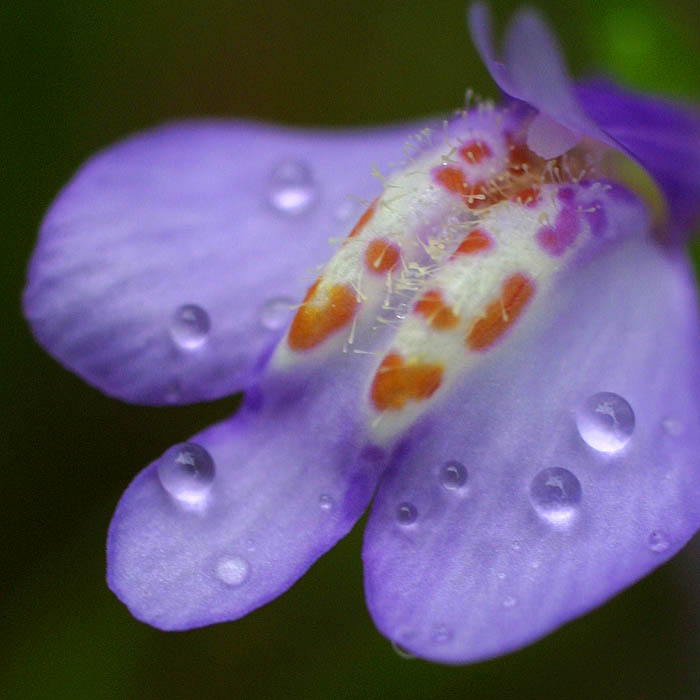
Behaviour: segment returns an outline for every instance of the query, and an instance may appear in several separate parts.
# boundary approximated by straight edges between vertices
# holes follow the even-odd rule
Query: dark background
[[[0,373],[3,402],[0,531],[2,545],[0,691],[13,698],[402,698],[700,698],[700,544],[698,540],[669,564],[600,609],[517,654],[469,667],[445,667],[400,658],[375,630],[364,606],[360,562],[361,526],[316,565],[289,593],[241,621],[186,633],[164,634],[133,620],[104,584],[104,540],[112,510],[128,481],[164,448],[229,413],[236,399],[178,409],[148,409],[124,405],[103,396],[63,370],[35,345],[18,311],[25,267],[43,211],[83,159],[99,148],[131,132],[165,120],[204,114],[247,116],[293,124],[374,124],[448,111],[460,105],[466,87],[495,97],[495,90],[466,35],[463,1],[419,2],[285,0],[171,2],[56,0],[46,2],[4,3],[0,12],[2,90],[2,267],[3,334]],[[699,20],[696,0],[640,3],[548,0],[538,3],[556,27],[575,74],[603,70],[639,88],[697,100],[700,91]],[[497,2],[493,10],[501,26],[517,3]]]

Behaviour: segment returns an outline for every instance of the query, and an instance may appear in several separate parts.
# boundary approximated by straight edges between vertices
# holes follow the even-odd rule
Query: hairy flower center
[[[545,161],[528,149],[524,137],[526,124],[506,111],[484,108],[466,113],[442,132],[421,132],[419,148],[402,169],[384,181],[384,193],[372,202],[306,295],[272,361],[287,367],[309,360],[320,362],[330,353],[375,354],[376,362],[368,379],[364,401],[376,440],[387,441],[418,418],[462,373],[476,369],[485,356],[505,345],[550,290],[556,274],[587,243],[615,235],[607,219],[606,202],[616,195],[616,185],[601,179],[604,151],[600,146],[585,142],[555,160]]]

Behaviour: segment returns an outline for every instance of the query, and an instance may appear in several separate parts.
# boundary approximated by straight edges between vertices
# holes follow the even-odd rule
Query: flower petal
[[[582,84],[577,89],[578,98],[588,113],[602,128],[630,151],[657,181],[666,196],[675,236],[680,239],[690,234],[700,215],[700,114],[691,108],[660,99],[633,93],[606,81],[598,80]]]
[[[494,358],[482,372],[465,380],[436,412],[415,426],[397,451],[376,495],[364,541],[365,581],[369,609],[380,630],[415,655],[453,664],[486,658],[518,648],[605,601],[676,553],[700,526],[700,409],[697,392],[700,380],[698,313],[692,277],[681,254],[670,254],[639,236],[579,267],[557,287],[540,327]],[[585,404],[597,392],[614,392],[631,405],[637,423],[627,445],[615,452],[620,443],[601,442],[616,425],[627,436],[631,423],[620,407],[610,415],[606,401]],[[584,417],[607,415],[608,424],[597,422],[598,438],[584,421],[577,430],[577,411],[582,405]]]
[[[476,3],[469,8],[468,19],[472,38],[485,64],[499,87],[509,95],[528,103],[572,133],[564,140],[561,129],[557,130],[552,142],[545,148],[541,138],[528,138],[528,144],[536,149],[539,155],[549,158],[557,156],[575,144],[574,138],[580,139],[584,135],[615,147],[620,146],[600,130],[586,114],[578,103],[556,40],[542,17],[532,9],[518,11],[507,28],[503,64],[497,61],[491,37],[491,23],[489,7],[481,3]],[[541,137],[546,133],[541,129],[537,135]]]
[[[209,121],[175,124],[132,137],[89,160],[59,196],[43,222],[24,297],[25,313],[39,342],[67,367],[109,395],[144,404],[181,403],[213,399],[238,390],[247,383],[259,355],[276,341],[287,322],[289,306],[299,302],[308,283],[303,275],[329,255],[329,237],[347,235],[363,208],[351,195],[372,199],[382,187],[370,174],[373,162],[382,167],[401,156],[401,148],[416,127],[408,126],[360,131],[303,131],[254,124]]]
[[[173,474],[179,463],[193,463],[186,449],[170,451],[139,474],[121,498],[111,525],[108,540],[108,584],[137,618],[162,629],[186,629],[240,617],[284,592],[324,553],[349,531],[367,506],[378,476],[381,456],[375,451],[362,452],[362,435],[356,398],[347,387],[358,385],[351,376],[363,359],[349,367],[347,362],[330,375],[316,371],[307,377],[276,375],[261,388],[249,393],[247,402],[235,416],[194,436],[190,442],[205,448],[215,463],[216,474],[208,492],[192,490],[198,485]]]

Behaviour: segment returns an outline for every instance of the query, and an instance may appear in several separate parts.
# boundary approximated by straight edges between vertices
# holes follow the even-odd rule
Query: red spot
[[[309,349],[318,345],[335,332],[348,324],[352,319],[357,311],[358,303],[355,295],[347,285],[337,284],[329,289],[325,300],[320,302],[316,299],[320,278],[309,289],[291,324],[288,335],[288,343],[291,349],[299,351]]]
[[[484,315],[475,322],[467,335],[466,344],[471,350],[482,350],[491,346],[509,329],[519,316],[534,293],[535,289],[534,283],[522,274],[516,273],[509,278],[503,283],[500,298],[489,303],[485,310]]]
[[[530,207],[534,206],[537,202],[539,198],[540,192],[539,187],[531,186],[522,189],[517,192],[512,199],[515,202]]]
[[[463,145],[459,150],[460,155],[469,163],[474,164],[480,163],[483,159],[491,156],[492,152],[487,144],[480,140],[474,140]]]
[[[438,290],[429,290],[419,299],[414,308],[417,313],[425,317],[430,326],[438,330],[447,330],[455,327],[459,323],[459,318],[445,302],[441,294]]]
[[[515,142],[512,137],[508,136],[507,138],[509,146],[509,169],[512,174],[517,175],[523,174],[533,170],[536,164],[534,155],[526,145],[522,143]]]
[[[397,246],[384,240],[377,239],[370,242],[365,253],[365,265],[372,273],[384,273],[394,269],[399,261],[400,251]]]
[[[374,215],[378,199],[377,197],[362,215],[348,236],[348,238],[352,238],[358,235]]]
[[[466,255],[475,253],[493,248],[493,241],[489,235],[481,229],[475,229],[469,233],[455,251],[451,257],[452,258],[462,255]]]
[[[376,373],[371,388],[371,399],[375,407],[379,410],[401,410],[407,402],[425,400],[432,396],[439,387],[442,381],[443,369],[442,365],[422,362],[406,361],[399,353],[393,352],[385,356]]]
[[[477,209],[489,206],[505,199],[504,195],[493,188],[489,189],[484,181],[479,181],[473,184],[467,182],[465,174],[461,169],[454,166],[441,166],[433,170],[433,177],[439,185],[450,192],[460,195],[468,208]]]

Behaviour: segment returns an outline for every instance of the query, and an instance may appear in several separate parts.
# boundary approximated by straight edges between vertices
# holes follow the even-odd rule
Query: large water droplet
[[[635,418],[634,413],[629,403],[619,395],[609,392],[599,392],[588,398],[580,407],[576,415],[577,427],[582,438],[591,447],[599,451],[610,453],[615,452],[623,448],[630,439],[635,427]]]
[[[262,305],[259,315],[261,325],[268,330],[278,330],[284,327],[290,319],[293,312],[294,301],[290,298],[286,297],[277,297],[269,300]]]
[[[534,508],[541,517],[554,524],[565,524],[570,521],[578,509],[582,493],[580,484],[576,476],[566,469],[555,467],[545,469],[539,472],[533,479],[530,486],[530,497]]]
[[[176,344],[182,348],[192,350],[201,347],[207,340],[210,329],[210,319],[208,313],[201,307],[192,304],[188,304],[179,307],[175,312],[171,321],[170,328],[171,336]]]
[[[417,509],[411,502],[403,502],[398,507],[396,511],[396,517],[400,525],[411,525],[417,520]]]
[[[313,204],[317,196],[317,188],[310,170],[305,163],[295,160],[285,160],[278,164],[273,171],[269,181],[268,199],[270,204],[276,211],[289,215],[299,215],[307,211]]]
[[[244,559],[238,556],[228,556],[220,559],[215,566],[215,573],[218,579],[227,585],[235,587],[241,585],[247,580],[250,569],[248,562]]]
[[[458,490],[466,484],[468,477],[467,468],[461,463],[454,460],[450,460],[441,465],[440,469],[439,478],[440,483],[446,490]]]
[[[670,545],[670,541],[666,533],[657,530],[651,532],[648,539],[649,548],[656,553],[662,553],[669,549]]]
[[[158,476],[162,486],[171,496],[180,501],[194,504],[202,501],[210,489],[215,476],[215,466],[210,454],[202,447],[193,443],[182,443],[168,449],[158,462],[157,469]]]

